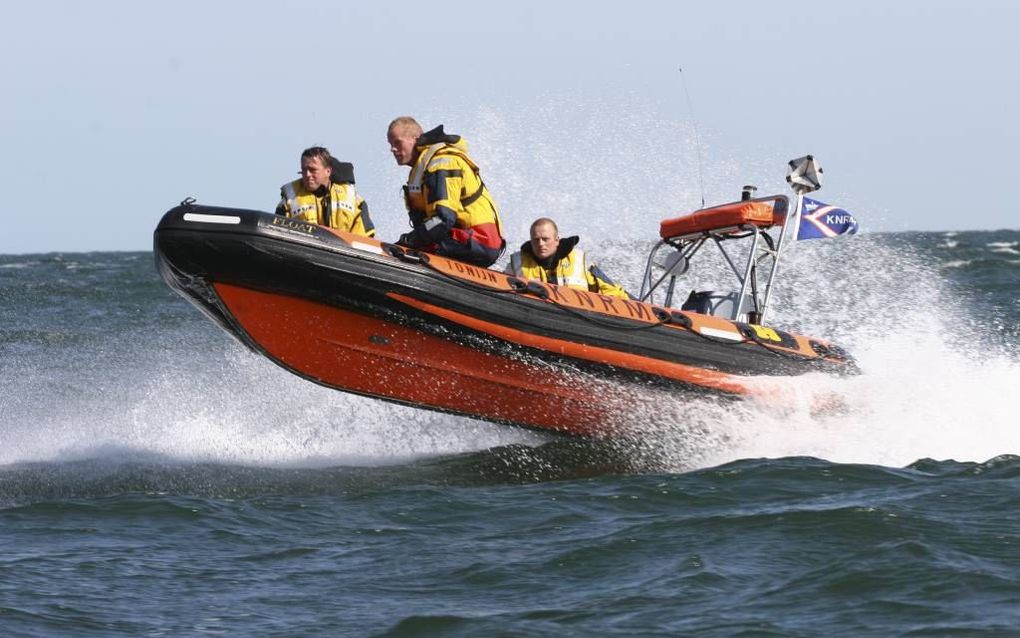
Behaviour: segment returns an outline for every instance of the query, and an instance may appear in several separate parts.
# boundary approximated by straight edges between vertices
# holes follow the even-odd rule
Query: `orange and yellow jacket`
[[[491,194],[481,179],[478,167],[468,155],[466,142],[459,136],[446,134],[440,126],[419,136],[416,147],[416,160],[411,170],[404,190],[412,231],[401,236],[398,243],[486,267],[495,262],[505,247],[499,215]]]

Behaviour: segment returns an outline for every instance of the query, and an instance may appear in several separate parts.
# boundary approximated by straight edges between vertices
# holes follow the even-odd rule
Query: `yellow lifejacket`
[[[466,142],[458,136],[446,135],[439,127],[437,136],[441,141],[419,146],[417,160],[409,173],[407,182],[404,188],[405,201],[408,211],[419,215],[425,223],[437,214],[437,208],[446,207],[456,216],[456,228],[473,231],[477,242],[490,249],[502,250],[502,227],[496,204],[480,176],[479,166],[468,156]],[[440,178],[447,180],[447,194],[427,193],[426,175],[450,170],[451,177]],[[465,241],[457,233],[453,233],[454,240]]]
[[[429,167],[438,168],[440,163],[432,166],[432,160],[440,153],[459,156],[470,168],[477,175],[479,171],[477,166],[466,153],[466,149],[458,148],[456,145],[440,142],[420,148],[418,159],[410,172],[404,191],[405,195],[405,202],[409,211],[425,213],[427,209],[426,197],[422,187],[425,175]],[[459,144],[463,147],[464,143],[460,140]]]
[[[557,261],[554,268],[548,270],[538,263],[526,242],[521,250],[512,255],[506,272],[527,279],[532,279],[620,298],[631,299],[630,295],[618,284],[608,279],[594,264],[589,266],[584,252],[577,248],[573,248]],[[575,245],[578,239],[576,235],[561,240],[561,249]]]
[[[589,286],[584,251],[575,248],[556,263],[552,273],[539,264],[532,253],[521,251],[511,255],[510,268],[513,273],[520,277],[554,283],[578,289],[588,290]]]
[[[282,201],[278,210],[288,217],[364,236],[374,236],[376,230],[365,213],[365,202],[357,193],[353,184],[347,183],[331,183],[326,193],[322,195],[307,190],[300,179],[281,186]],[[328,210],[325,204],[328,199]]]

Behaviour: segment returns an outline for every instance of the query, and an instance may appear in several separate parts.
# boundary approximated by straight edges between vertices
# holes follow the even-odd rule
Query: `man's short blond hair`
[[[534,232],[537,227],[548,224],[553,228],[556,237],[559,236],[557,224],[551,219],[546,217],[542,217],[535,220],[531,225],[529,229],[529,234]]]
[[[392,120],[387,129],[389,131],[399,128],[404,132],[411,133],[416,137],[420,136],[423,132],[421,125],[411,116],[400,116]]]

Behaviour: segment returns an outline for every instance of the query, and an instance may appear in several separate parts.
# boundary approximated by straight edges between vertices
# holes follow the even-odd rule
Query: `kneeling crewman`
[[[445,133],[442,125],[425,133],[412,117],[404,116],[393,119],[386,132],[391,152],[398,165],[411,167],[404,192],[412,230],[400,237],[397,244],[438,254],[479,266],[488,267],[498,259],[505,247],[498,211],[491,194],[481,179],[479,168],[467,153],[466,143],[460,136]]]

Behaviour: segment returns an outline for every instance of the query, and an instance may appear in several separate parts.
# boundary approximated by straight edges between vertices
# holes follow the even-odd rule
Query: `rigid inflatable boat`
[[[622,409],[618,394],[604,387],[663,388],[679,397],[708,394],[739,399],[755,393],[754,378],[820,371],[842,374],[855,371],[852,359],[836,345],[765,325],[778,262],[802,207],[803,194],[812,190],[813,162],[809,157],[790,163],[796,197],[749,198],[661,222],[659,239],[649,256],[639,297],[626,300],[520,278],[433,255],[259,211],[199,205],[189,199],[166,213],[153,233],[157,270],[168,284],[252,350],[299,376],[332,388],[404,404],[502,423],[585,436],[602,436],[615,432]],[[674,289],[703,247],[713,245],[723,251],[740,285],[738,291],[695,291],[674,308]],[[744,245],[742,266],[729,246]]]

